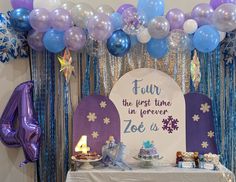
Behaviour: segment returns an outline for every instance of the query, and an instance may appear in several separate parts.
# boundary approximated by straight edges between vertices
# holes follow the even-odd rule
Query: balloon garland
[[[134,36],[141,44],[147,44],[147,52],[154,58],[161,58],[165,56],[168,50],[177,48],[172,45],[178,46],[179,41],[185,41],[186,50],[196,49],[201,52],[206,53],[214,50],[224,38],[226,32],[230,32],[236,29],[236,0],[211,0],[209,4],[203,3],[196,5],[190,14],[186,14],[181,10],[176,8],[169,10],[165,17],[164,12],[164,0],[138,0],[137,8],[130,4],[123,4],[116,11],[108,5],[101,5],[94,9],[89,5],[85,3],[80,3],[76,4],[70,1],[62,3],[61,0],[48,0],[44,1],[36,0],[10,0],[14,9],[10,14],[11,25],[18,31],[26,32],[33,28],[28,35],[28,43],[31,48],[37,51],[42,51],[45,47],[49,52],[58,53],[67,48],[72,51],[77,51],[88,45],[89,40],[97,41],[99,43],[106,42],[108,51],[114,56],[121,57],[128,53],[130,48],[129,44]],[[159,53],[154,52],[156,47],[165,49]],[[172,37],[173,35],[180,36],[177,40]]]

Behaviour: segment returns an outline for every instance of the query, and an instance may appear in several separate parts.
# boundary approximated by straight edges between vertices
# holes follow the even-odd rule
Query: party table
[[[122,171],[118,169],[103,168],[97,167],[91,170],[86,170],[68,171],[67,178],[66,182],[235,182],[234,174],[223,166],[220,166],[220,170],[216,171],[213,171],[201,169],[185,169],[168,166],[162,166],[156,167],[149,169],[144,169],[134,166],[131,167],[134,169],[130,170]]]

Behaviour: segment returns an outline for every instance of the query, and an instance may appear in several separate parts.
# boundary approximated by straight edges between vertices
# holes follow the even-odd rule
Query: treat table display
[[[123,171],[116,169],[95,167],[93,170],[88,170],[68,171],[67,178],[66,182],[235,182],[234,176],[232,172],[221,165],[220,170],[216,171],[205,170],[201,169],[186,169],[173,167],[167,166],[169,167],[154,167],[150,169],[144,169],[132,166],[133,170],[129,170]]]

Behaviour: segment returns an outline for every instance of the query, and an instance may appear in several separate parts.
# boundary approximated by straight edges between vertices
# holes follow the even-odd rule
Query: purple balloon
[[[32,81],[27,82],[23,83],[16,87],[10,99],[5,108],[0,120],[0,136],[2,143],[9,147],[22,147],[25,155],[25,161],[21,163],[20,167],[21,166],[29,162],[35,162],[39,157],[39,149],[40,145],[39,140],[40,140],[41,130],[34,114],[32,97],[33,85]],[[17,116],[19,123],[16,129],[14,123]]]
[[[212,23],[212,21],[214,10],[211,5],[210,5],[206,3],[202,3],[197,5],[193,8],[192,13],[192,18],[196,20],[199,26],[207,25]]]
[[[84,46],[86,43],[86,35],[83,29],[82,29],[78,27],[73,27],[69,29],[65,32],[64,39],[64,41],[67,48],[73,51],[77,51],[84,47]]]
[[[43,32],[38,32],[34,30],[31,30],[28,34],[27,40],[30,47],[35,50],[37,51],[41,51],[44,50],[43,38],[44,34]]]
[[[192,14],[190,13],[185,13],[185,21],[191,19],[192,19]]]
[[[183,13],[180,9],[174,8],[176,9],[172,9],[167,13],[166,17],[170,24],[171,30],[178,29],[182,29],[183,27],[183,25],[185,21],[185,16],[184,11]]]
[[[39,32],[47,32],[45,31],[49,30],[50,26],[50,21],[49,12],[48,10],[43,8],[38,8],[40,9],[35,9],[32,11],[31,12],[29,18],[30,23],[33,29],[34,29]]]
[[[58,8],[54,10],[50,13],[50,17],[51,25],[55,30],[62,31],[64,31],[68,29],[69,29],[72,24],[72,20],[70,14],[67,10],[60,8]]]
[[[98,14],[88,20],[87,25],[88,32],[92,39],[94,39],[98,41],[104,41],[108,39],[111,35],[113,31],[113,28],[112,23],[110,17],[105,14],[100,14],[102,13]]]
[[[231,3],[236,4],[236,0],[211,0],[210,3],[210,4],[213,8],[214,9],[215,9],[221,5],[227,3]]]
[[[11,4],[13,8],[13,9],[24,8],[29,10],[33,10],[33,0],[11,0]]]
[[[122,14],[124,11],[125,10],[129,8],[134,7],[132,4],[124,4],[120,6],[117,10],[118,13]]]

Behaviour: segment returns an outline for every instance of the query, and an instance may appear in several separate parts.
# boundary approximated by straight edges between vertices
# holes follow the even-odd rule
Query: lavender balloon
[[[216,27],[219,30],[223,32],[228,32],[232,31],[236,29],[236,5],[231,3],[225,3],[227,4],[223,4],[216,9],[213,16],[213,23]]]
[[[104,41],[108,39],[111,35],[113,31],[113,28],[111,20],[109,16],[100,13],[89,19],[87,23],[87,29],[90,37],[95,40],[100,41]]]
[[[221,5],[227,3],[231,3],[236,4],[236,0],[211,0],[210,3],[210,4],[213,8],[214,9],[215,9]]]
[[[37,51],[41,51],[44,50],[43,38],[44,34],[43,32],[38,32],[34,30],[31,30],[28,34],[27,40],[30,47],[35,50]]]
[[[125,4],[121,5],[117,10],[117,13],[120,13],[122,15],[124,11],[125,10],[129,8],[133,8],[135,7],[131,4]]]
[[[25,161],[21,163],[20,167],[21,166],[29,162],[35,162],[39,157],[39,149],[40,145],[39,142],[41,131],[38,123],[34,114],[32,96],[33,82],[29,81],[21,84],[16,87],[11,97],[4,110],[0,120],[0,136],[1,140],[6,146],[11,147],[22,147],[25,155]],[[17,128],[15,130],[15,118],[18,118],[19,123]]]
[[[202,3],[197,5],[193,8],[192,13],[192,18],[196,20],[199,26],[207,25],[212,23],[212,19],[214,11],[211,5],[210,5],[206,3]]]
[[[29,10],[33,10],[33,0],[11,0],[11,4],[13,8],[13,9],[24,8]]]
[[[64,31],[68,29],[69,29],[69,28],[72,24],[72,20],[70,16],[70,14],[67,10],[60,8],[58,8],[54,10],[50,13],[50,17],[51,25],[55,30],[62,31]]]
[[[167,37],[169,33],[170,29],[170,25],[168,21],[165,17],[156,17],[155,19],[151,20],[151,21],[148,26],[148,30],[150,35],[152,35],[150,36],[157,39],[161,39]]]
[[[178,29],[182,29],[183,27],[183,25],[185,21],[185,15],[180,9],[174,8],[176,9],[172,9],[167,13],[166,17],[170,24],[171,30]]]
[[[86,36],[85,31],[78,27],[73,27],[69,29],[65,32],[64,39],[64,41],[67,48],[73,51],[77,51],[84,47],[84,46],[86,43]]]
[[[39,32],[46,32],[50,27],[50,22],[49,11],[47,9],[41,8],[39,9],[35,9],[32,11],[31,12],[29,18],[30,23],[33,29],[34,29]]]

